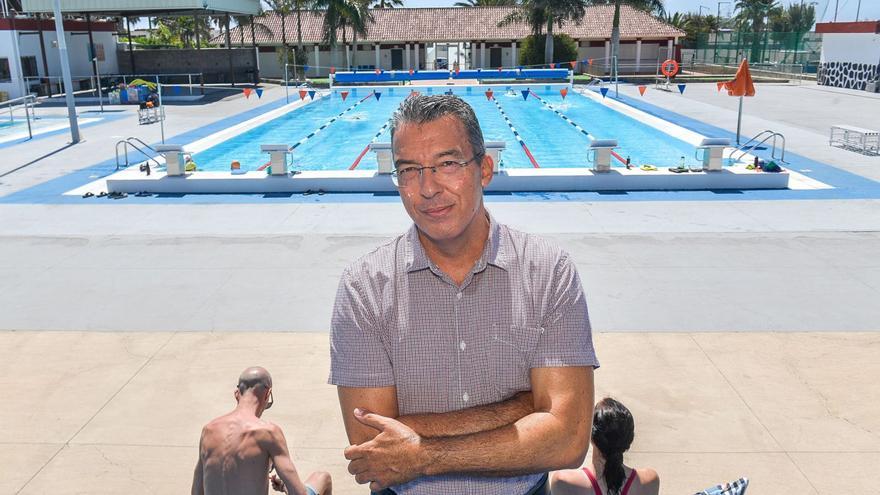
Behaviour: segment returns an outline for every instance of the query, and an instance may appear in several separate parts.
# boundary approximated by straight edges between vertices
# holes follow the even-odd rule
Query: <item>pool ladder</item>
[[[117,172],[121,168],[126,168],[130,165],[128,152],[130,147],[145,157],[147,162],[153,161],[156,167],[162,165],[155,159],[155,155],[162,155],[152,147],[137,137],[129,137],[129,138],[121,140],[116,143],[116,168]],[[120,161],[120,146],[123,146],[123,153],[124,161]],[[144,148],[154,153],[152,155],[146,152]]]
[[[772,139],[772,145],[771,158],[779,161],[783,163],[787,163],[785,160],[785,137],[780,133],[770,130],[764,130],[753,137],[744,144],[738,147],[730,156],[730,160],[735,160],[743,157],[747,152],[752,150]],[[777,138],[781,140],[780,157],[776,157],[777,143]],[[738,157],[735,156],[739,153]]]

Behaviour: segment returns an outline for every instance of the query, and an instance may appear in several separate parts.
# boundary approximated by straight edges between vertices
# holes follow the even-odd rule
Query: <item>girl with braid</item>
[[[659,476],[652,468],[632,468],[623,464],[623,455],[629,448],[634,438],[634,421],[631,413],[623,404],[611,398],[605,398],[596,405],[593,416],[592,437],[592,459],[590,465],[576,470],[555,471],[551,478],[551,491],[553,495],[657,495],[659,491]]]

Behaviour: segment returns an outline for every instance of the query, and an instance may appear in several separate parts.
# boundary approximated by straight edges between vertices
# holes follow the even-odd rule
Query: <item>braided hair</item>
[[[593,417],[592,436],[592,441],[605,459],[605,464],[602,476],[606,483],[609,495],[619,495],[625,479],[625,472],[623,466],[623,453],[628,450],[634,438],[634,421],[631,413],[624,405],[612,398],[608,397],[600,401],[596,406]]]

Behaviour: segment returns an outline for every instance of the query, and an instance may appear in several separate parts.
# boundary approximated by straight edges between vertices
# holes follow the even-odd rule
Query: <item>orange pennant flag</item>
[[[250,94],[251,94],[252,90],[251,88],[244,88],[243,90],[244,96],[245,94],[246,99],[249,98]]]
[[[309,92],[305,90],[301,90],[299,91],[299,95],[301,99],[302,101],[308,93]]]
[[[642,96],[644,95],[647,88],[647,86],[643,85],[641,85],[637,87],[639,91]]]
[[[503,68],[502,67],[498,67],[498,71],[499,73],[502,72]]]
[[[593,63],[593,59],[591,58],[589,59],[588,60],[588,65],[592,65]]]
[[[460,69],[458,68],[456,68],[455,71],[456,76],[458,76],[460,73]]]
[[[551,69],[555,69],[556,65],[555,63],[550,63],[550,67]]]
[[[575,70],[577,65],[577,61],[572,61],[570,62],[569,62],[572,69],[573,70]]]
[[[490,89],[485,92],[487,99],[488,100],[492,100],[494,96],[493,95],[493,91]]]
[[[347,91],[341,91],[340,94],[342,98],[343,101],[345,101],[350,92]]]
[[[420,96],[420,92],[414,90],[413,89],[408,97]]]
[[[330,74],[335,74],[336,70],[334,66],[333,68],[331,65],[330,70]]]
[[[719,82],[716,82],[717,91],[719,92],[724,88],[725,84],[725,82],[721,81],[717,81]]]
[[[568,91],[568,88],[561,88],[560,91],[560,93],[563,99],[565,99],[567,95]]]
[[[377,75],[380,74],[381,74],[381,69],[377,68],[376,67],[375,72]]]

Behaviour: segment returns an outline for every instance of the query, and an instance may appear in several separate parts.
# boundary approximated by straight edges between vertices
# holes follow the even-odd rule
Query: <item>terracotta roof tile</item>
[[[515,7],[484,7],[462,8],[448,7],[444,8],[420,8],[370,9],[375,20],[368,25],[366,38],[358,37],[358,42],[449,42],[482,40],[493,41],[521,39],[530,34],[529,26],[522,22],[498,28],[498,22],[513,11]],[[621,6],[621,39],[682,37],[685,33],[645,12],[626,6]],[[610,38],[613,13],[613,5],[589,6],[583,20],[579,23],[568,22],[555,32],[567,33],[575,39],[600,40]],[[257,44],[282,44],[281,17],[274,12],[269,12],[255,19],[257,23],[268,28],[255,27]],[[303,42],[313,44],[321,41],[323,16],[322,11],[302,11],[301,16]],[[296,14],[290,14],[284,18],[288,44],[295,44],[297,39]],[[232,28],[231,41],[234,46],[241,43],[240,28]],[[244,44],[251,44],[250,27],[245,27]],[[223,43],[223,36],[214,38],[214,43]],[[345,39],[351,40],[350,29]],[[338,32],[338,39],[342,40],[342,33]]]

